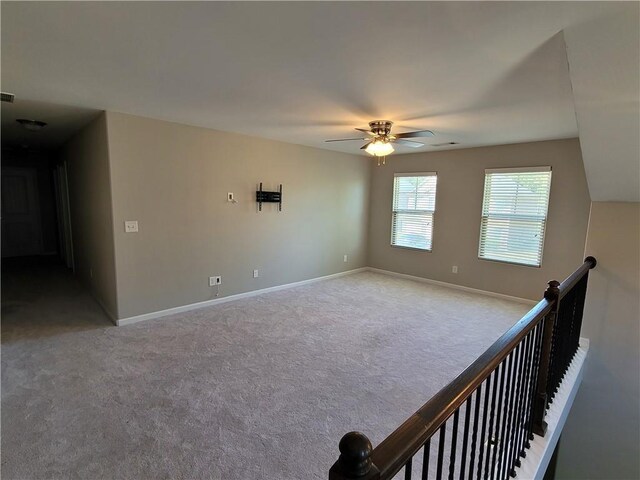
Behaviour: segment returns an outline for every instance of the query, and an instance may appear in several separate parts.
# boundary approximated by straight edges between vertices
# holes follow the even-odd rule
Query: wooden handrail
[[[373,463],[378,467],[382,478],[391,478],[422,446],[426,440],[432,436],[451,415],[458,408],[465,402],[468,397],[493,371],[526,335],[551,311],[552,303],[544,299],[537,304],[519,321],[515,324],[455,379],[436,394],[412,416],[375,448],[372,454]]]
[[[351,432],[344,436],[340,444],[341,456],[328,473],[330,480],[339,480],[356,478],[360,480],[390,479],[402,469],[424,445],[468,399],[474,392],[514,350],[533,329],[543,321],[548,335],[552,328],[559,300],[577,284],[597,263],[595,258],[587,257],[582,265],[562,283],[550,281],[543,300],[538,303],[456,378],[436,394],[374,449],[366,436],[357,432]],[[541,384],[546,384],[546,371],[544,371],[545,379]],[[547,344],[544,351],[549,355]]]
[[[594,268],[597,264],[597,260],[592,256],[587,256],[585,259],[583,264],[573,273],[562,282],[559,286],[560,293],[559,294],[559,298],[562,299],[584,276],[589,270]]]

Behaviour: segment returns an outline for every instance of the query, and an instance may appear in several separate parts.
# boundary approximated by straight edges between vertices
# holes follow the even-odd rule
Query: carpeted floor
[[[2,336],[2,479],[122,479],[324,479],[338,454],[337,443],[346,431],[361,430],[376,444],[461,371],[530,308],[524,305],[372,273],[361,273],[124,327],[113,327],[95,303],[62,267],[3,273]]]

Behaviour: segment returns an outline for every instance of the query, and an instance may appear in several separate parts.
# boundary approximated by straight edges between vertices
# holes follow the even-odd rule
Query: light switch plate
[[[128,233],[134,233],[138,232],[138,222],[136,221],[125,221],[125,232]]]

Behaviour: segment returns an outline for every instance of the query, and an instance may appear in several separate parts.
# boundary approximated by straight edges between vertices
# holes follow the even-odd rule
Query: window
[[[433,219],[435,208],[436,187],[437,179],[436,173],[396,173],[394,179],[391,245],[431,251],[432,247]]]
[[[532,167],[526,168],[492,169],[485,171],[485,183],[480,235],[479,258],[539,267],[541,265],[551,180],[551,167]]]

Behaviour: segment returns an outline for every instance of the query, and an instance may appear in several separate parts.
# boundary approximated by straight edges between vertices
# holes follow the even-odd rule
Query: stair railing
[[[447,477],[473,480],[488,479],[506,480],[514,476],[535,434],[544,436],[547,428],[544,417],[578,348],[589,270],[597,266],[595,257],[587,257],[582,265],[562,283],[550,281],[541,301],[536,305],[455,379],[441,390],[375,448],[362,432],[348,432],[339,443],[340,456],[329,471],[329,480],[390,480],[404,468],[404,480],[411,479],[414,466],[421,469],[421,479]]]

